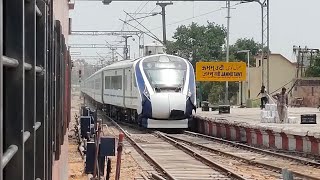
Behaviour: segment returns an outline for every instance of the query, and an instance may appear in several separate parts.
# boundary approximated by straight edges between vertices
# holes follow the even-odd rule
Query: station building
[[[289,92],[289,104],[293,106],[318,107],[320,104],[320,78],[312,77],[301,77],[301,73],[297,69],[297,63],[291,61],[282,55],[280,54],[274,53],[269,56],[270,63],[269,66],[269,78],[270,90],[269,94],[273,94],[281,91],[281,87],[286,87]],[[242,93],[239,85],[238,104],[241,104],[241,92],[242,94],[242,102],[248,107],[256,107],[260,105],[260,100],[257,96],[260,91],[262,83],[261,57],[256,55],[255,60],[256,58],[255,66],[249,68],[247,75],[247,80],[243,82],[242,89]],[[265,65],[264,71],[267,72],[267,65]],[[266,64],[266,59],[264,63]]]

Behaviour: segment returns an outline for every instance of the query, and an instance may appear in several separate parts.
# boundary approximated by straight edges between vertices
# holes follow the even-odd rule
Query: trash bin
[[[209,102],[205,101],[203,101],[202,104],[202,111],[209,111]]]
[[[230,105],[219,105],[219,114],[230,114]]]

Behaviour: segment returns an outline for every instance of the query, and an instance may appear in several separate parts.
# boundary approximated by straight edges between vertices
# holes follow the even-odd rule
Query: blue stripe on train
[[[137,81],[138,89],[139,87],[139,92],[143,98],[143,92],[145,88],[145,83],[143,78],[142,75],[139,65],[141,61],[140,59],[136,64],[135,71]]]
[[[192,94],[190,98],[191,102],[195,104],[194,105],[196,105],[195,103],[196,97],[196,92],[195,77],[194,70],[192,64],[189,62],[188,62],[190,67],[189,72],[190,73],[189,78],[189,89]]]
[[[150,100],[146,97],[144,93],[143,93],[146,88],[145,82],[142,75],[141,70],[139,66],[139,65],[141,62],[141,60],[139,60],[136,64],[135,71],[138,85],[139,89],[139,92],[142,98],[142,118],[151,118],[152,116],[152,108]]]

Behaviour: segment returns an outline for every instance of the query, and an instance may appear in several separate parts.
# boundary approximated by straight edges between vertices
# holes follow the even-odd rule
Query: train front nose
[[[161,119],[181,119],[185,118],[186,100],[186,95],[185,95],[178,93],[155,93],[150,96],[151,103],[152,107],[152,118]]]

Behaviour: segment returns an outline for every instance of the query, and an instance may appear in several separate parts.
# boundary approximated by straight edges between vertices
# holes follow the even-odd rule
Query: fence
[[[0,180],[13,179],[17,180],[32,179],[52,179],[52,165],[54,161],[59,159],[61,146],[63,142],[63,138],[70,120],[70,72],[71,66],[69,53],[65,44],[64,36],[61,33],[61,26],[59,21],[54,21],[53,14],[53,1],[37,0],[0,0],[0,106]]]

